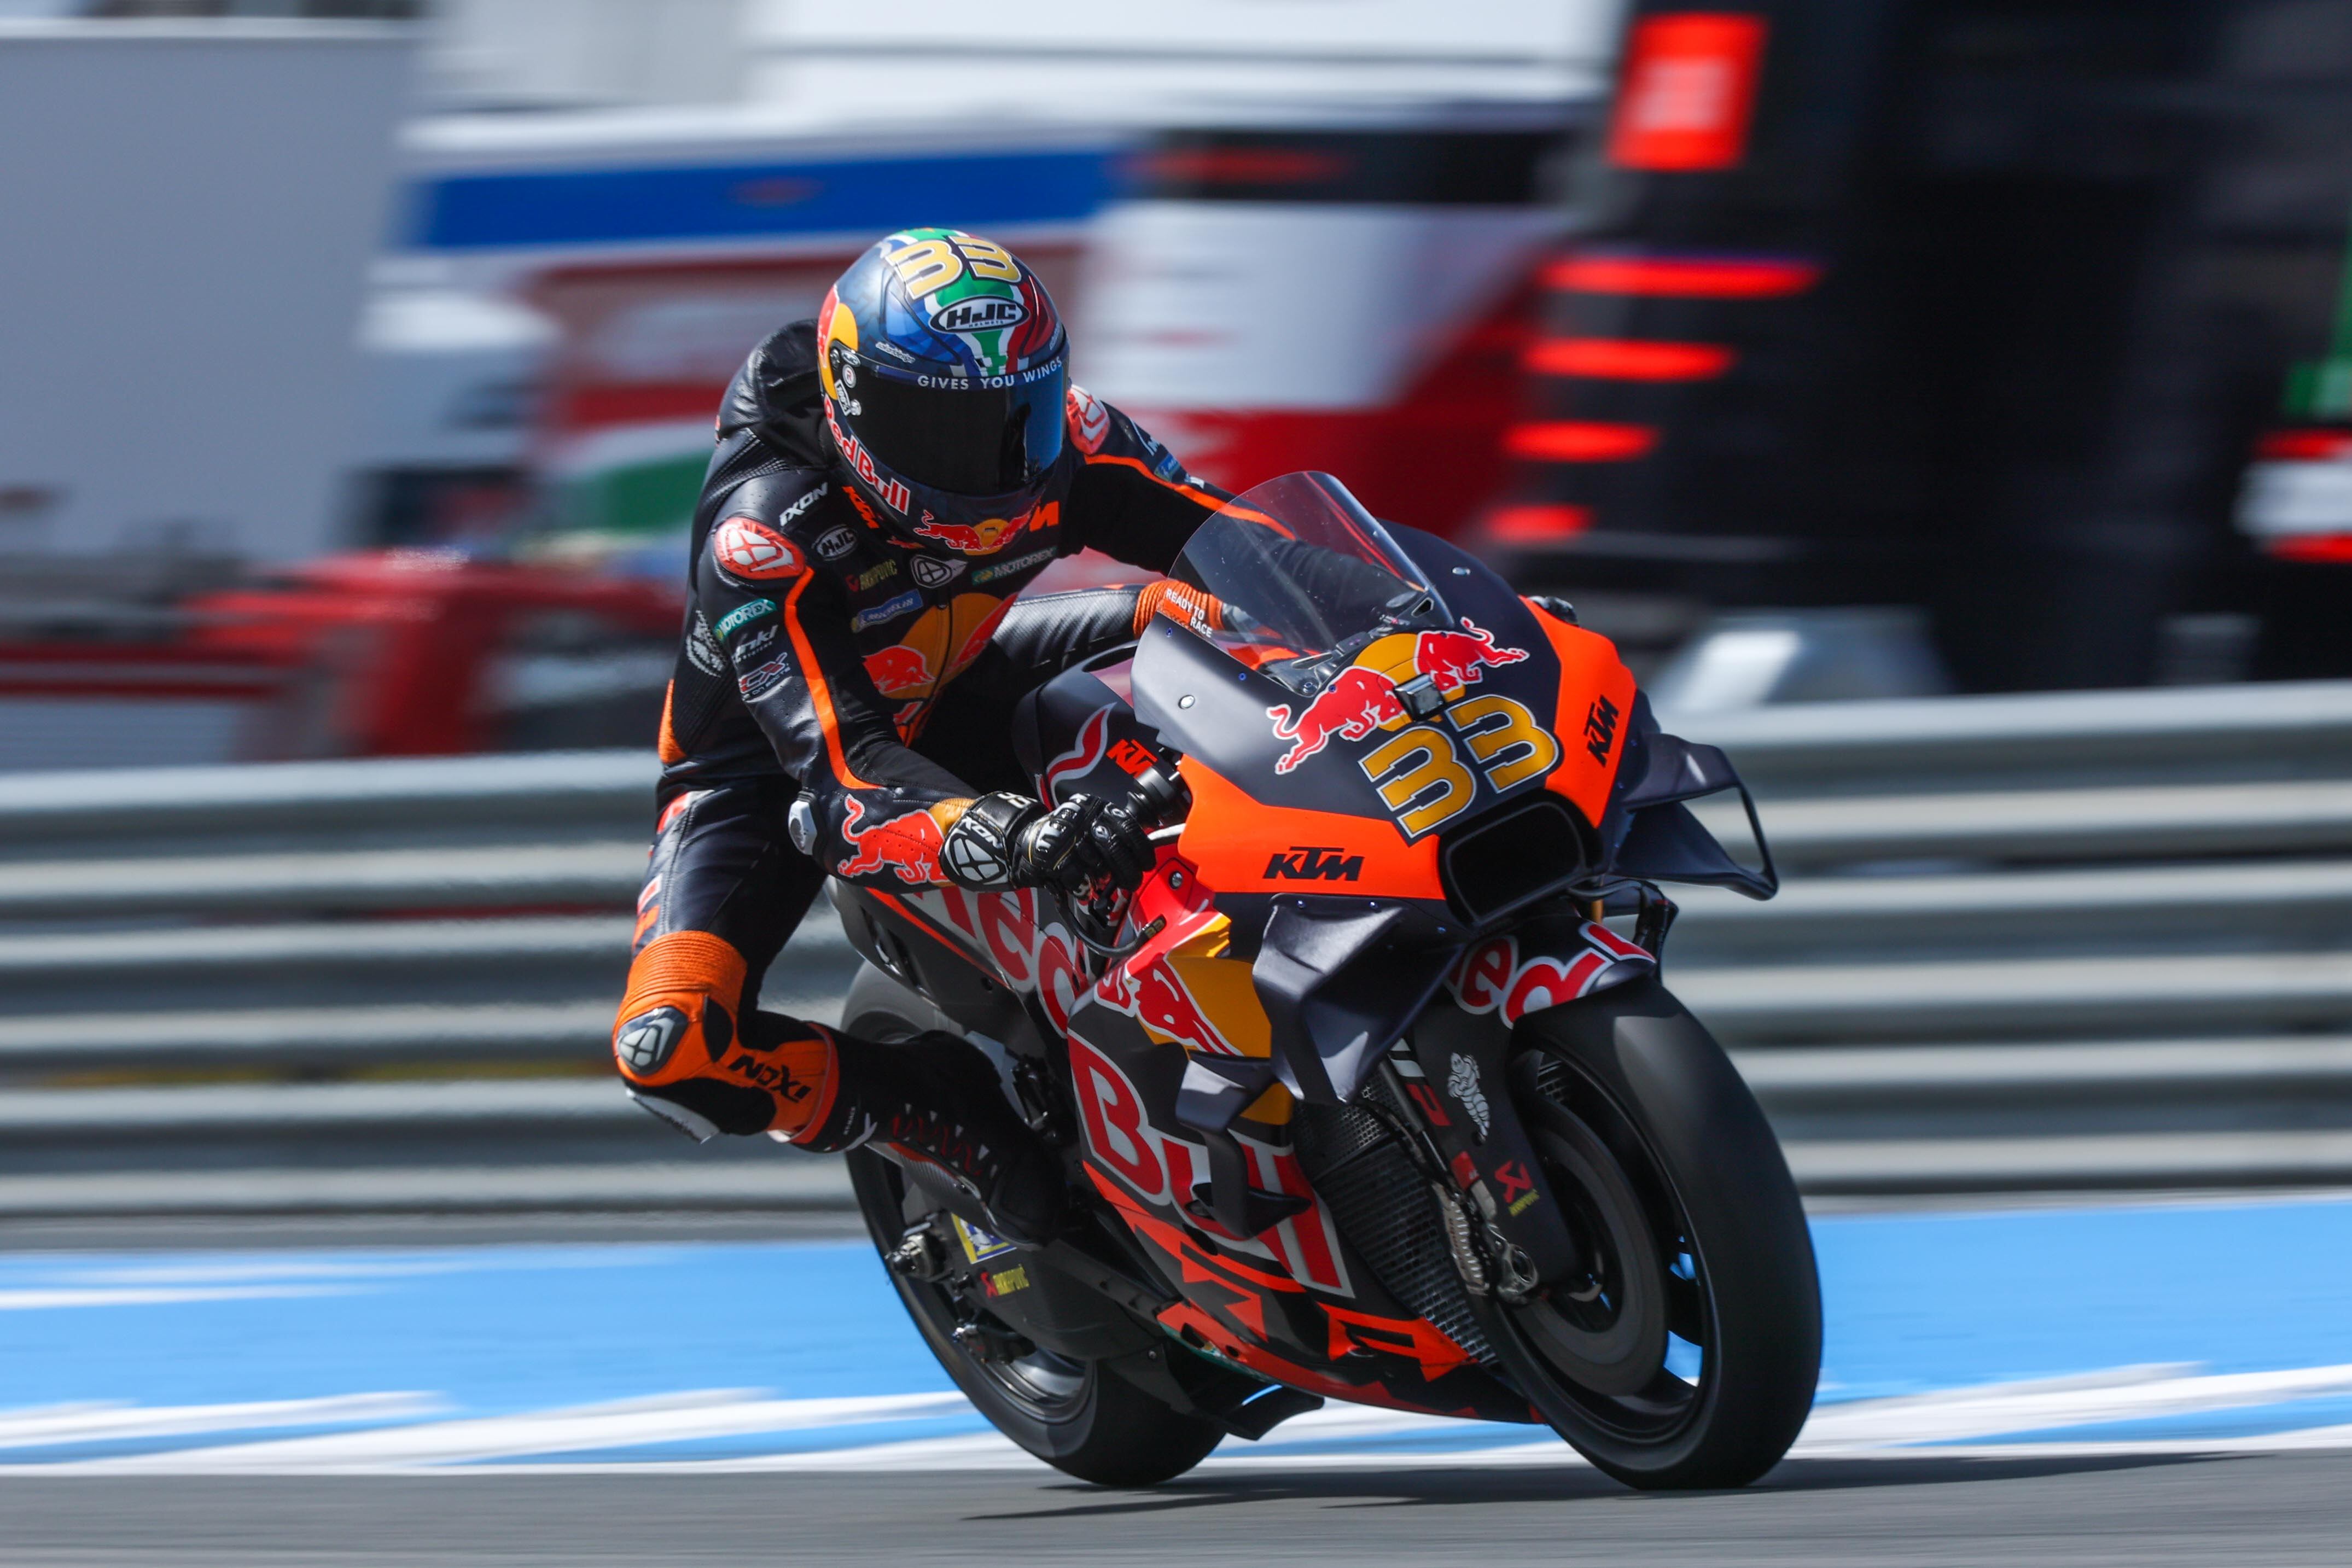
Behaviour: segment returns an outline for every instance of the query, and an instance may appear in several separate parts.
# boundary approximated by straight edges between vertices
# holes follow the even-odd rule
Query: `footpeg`
[[[886,1255],[886,1262],[892,1270],[911,1279],[934,1283],[945,1277],[950,1261],[946,1239],[927,1221],[909,1228],[898,1245]]]
[[[950,1336],[959,1348],[978,1362],[1002,1364],[1013,1362],[1034,1353],[1035,1346],[1024,1337],[1006,1329],[974,1322],[960,1324]]]

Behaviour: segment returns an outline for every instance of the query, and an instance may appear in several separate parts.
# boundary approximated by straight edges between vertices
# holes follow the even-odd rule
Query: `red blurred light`
[[[1811,262],[1761,258],[1574,256],[1556,261],[1544,269],[1543,283],[1552,289],[1587,293],[1711,298],[1760,298],[1786,297],[1806,291],[1819,279],[1822,268]]]
[[[1486,530],[1496,542],[1508,544],[1537,544],[1555,542],[1586,531],[1592,522],[1590,507],[1562,504],[1525,504],[1504,507],[1488,517]]]
[[[1534,461],[1564,462],[1622,461],[1646,455],[1657,444],[1658,431],[1651,426],[1595,422],[1559,421],[1516,425],[1505,434],[1505,450],[1512,456]]]
[[[2263,436],[2257,446],[2258,455],[2265,459],[2294,461],[2331,461],[2352,456],[2352,433],[2325,429],[2276,431]]]
[[[1171,183],[1206,185],[1229,184],[1273,185],[1306,183],[1343,175],[1351,168],[1351,160],[1337,154],[1302,150],[1232,148],[1164,149],[1137,156],[1136,171],[1146,178]]]
[[[1651,16],[1632,28],[1611,131],[1609,158],[1620,167],[1656,172],[1689,172],[1728,170],[1739,164],[1744,154],[1768,29],[1762,17],[1747,14],[1696,12]]]
[[[1615,380],[1658,382],[1713,379],[1726,372],[1737,358],[1730,348],[1707,344],[1577,338],[1541,340],[1531,347],[1526,357],[1527,369],[1540,374]]]
[[[2268,552],[2278,559],[2306,563],[2352,563],[2352,533],[2306,536],[2276,539],[2267,544]]]

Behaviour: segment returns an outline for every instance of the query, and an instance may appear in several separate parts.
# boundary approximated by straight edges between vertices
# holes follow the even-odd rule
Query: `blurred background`
[[[1566,591],[1685,711],[1789,700],[2216,682],[2352,674],[2340,585],[2352,570],[2351,5],[2323,0],[1781,0],[1729,12],[1591,0],[1474,0],[1433,18],[1412,0],[1208,0],[1149,9],[1032,0],[976,10],[931,0],[869,9],[792,0],[8,0],[0,6],[0,769],[506,750],[641,742],[667,668],[683,537],[719,390],[751,342],[813,306],[856,250],[895,225],[940,221],[997,235],[1040,266],[1074,322],[1077,376],[1228,486],[1307,466],[1338,473],[1382,515],[1465,538],[1532,588]]]
[[[1234,489],[1303,466],[1337,473],[1381,515],[1454,537],[1619,641],[1672,727],[1727,746],[1759,789],[1790,888],[1769,907],[1696,890],[1675,942],[1677,985],[1738,1053],[1815,1194],[2352,1181],[2352,0],[1784,0],[1719,11],[1642,0],[1215,0],[1140,8],[1049,0],[849,6],[803,0],[0,0],[0,1217],[214,1208],[649,1203],[687,1153],[614,1092],[604,1044],[642,871],[654,724],[676,647],[685,539],[721,390],[752,342],[814,308],[845,261],[895,226],[963,225],[1018,247],[1072,316],[1077,376]],[[824,917],[808,921],[767,983],[775,1005],[829,1018],[854,959]],[[741,1202],[839,1201],[838,1176],[730,1145]],[[1079,557],[1048,588],[1123,570]]]
[[[0,1406],[113,1399],[178,1414],[0,1417],[0,1448],[78,1463],[89,1444],[258,1425],[407,1420],[439,1389],[457,1458],[596,1448],[561,1422],[484,1437],[470,1418],[758,1383],[845,1396],[943,1388],[866,1267],[751,1243],[855,1232],[841,1167],[747,1139],[690,1146],[620,1095],[606,1044],[645,866],[656,718],[677,646],[685,537],[721,390],[747,350],[894,227],[955,224],[1015,246],[1072,319],[1076,376],[1226,486],[1326,468],[1383,516],[1454,537],[1618,641],[1673,730],[1724,745],[1756,788],[1787,886],[1770,905],[1691,889],[1666,971],[1757,1089],[1814,1210],[2017,1205],[1979,1222],[1851,1214],[1818,1225],[1832,1316],[1823,1404],[2066,1376],[1963,1427],[1978,1437],[2115,1420],[2123,1383],[2196,1426],[2076,1437],[2352,1443],[2351,1249],[2352,1204],[2278,1202],[2352,1180],[2352,0],[1193,0],[1146,6],[1087,0],[0,0]],[[607,1265],[435,1253],[419,1280],[512,1269],[493,1301],[302,1257],[48,1265],[28,1249],[517,1240],[709,1242]],[[867,1335],[746,1360],[731,1334],[647,1358],[685,1268],[700,1300],[815,1302]],[[820,909],[766,977],[771,1006],[830,1019],[856,960]],[[2188,1192],[2210,1206],[2039,1220],[2026,1206]],[[802,1416],[758,1403],[711,1417],[757,1454]],[[427,1463],[394,1445],[187,1464]],[[388,1315],[356,1335],[294,1297],[373,1292]],[[252,1412],[364,1390],[373,1415]],[[1889,1443],[1943,1427],[1845,1406]],[[1048,588],[1118,570],[1081,557]]]

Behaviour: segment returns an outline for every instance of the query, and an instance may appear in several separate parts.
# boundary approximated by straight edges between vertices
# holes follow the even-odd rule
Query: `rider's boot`
[[[1006,1240],[1040,1245],[1055,1234],[1069,1203],[1061,1164],[1043,1139],[1022,1120],[1006,1099],[994,1068],[981,1051],[959,1036],[933,1030],[896,1044],[836,1035],[831,1103],[791,1142],[819,1152],[853,1148],[871,1139],[890,1144],[939,1166],[978,1194]]]

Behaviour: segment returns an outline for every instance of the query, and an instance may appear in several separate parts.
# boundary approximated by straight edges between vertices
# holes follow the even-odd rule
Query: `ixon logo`
[[[1361,854],[1348,856],[1342,848],[1332,846],[1295,846],[1274,852],[1263,874],[1265,879],[1341,881],[1354,882],[1360,878],[1364,862]]]
[[[1017,299],[984,297],[963,299],[941,307],[930,317],[930,325],[935,331],[962,333],[1010,328],[1026,319],[1028,312]]]

